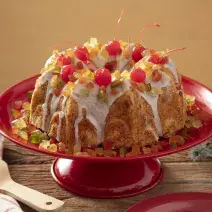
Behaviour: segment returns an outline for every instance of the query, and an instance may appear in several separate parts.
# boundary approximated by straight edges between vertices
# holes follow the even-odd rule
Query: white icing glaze
[[[84,107],[86,110],[86,117],[93,125],[96,128],[97,132],[97,141],[99,145],[102,141],[104,131],[105,121],[105,120],[109,111],[109,109],[113,102],[120,96],[128,89],[129,89],[129,84],[128,82],[124,83],[123,89],[119,88],[119,92],[116,96],[108,95],[108,103],[104,103],[98,100],[97,97],[99,90],[99,86],[95,85],[93,89],[91,91],[88,97],[86,97],[80,96],[80,91],[81,89],[85,89],[85,87],[83,84],[77,83],[75,88],[72,94],[72,97],[77,101],[78,105],[78,117],[75,121],[75,126],[74,124],[75,130],[75,134],[76,142],[78,142],[78,135],[79,129],[78,131],[78,126],[83,117],[82,110]],[[107,93],[111,92],[110,91],[110,87],[107,88]]]
[[[175,66],[172,60],[169,58],[168,63],[163,66],[167,68],[169,69],[170,69],[170,70],[173,74],[175,78],[177,83],[179,83],[179,80],[177,71]]]

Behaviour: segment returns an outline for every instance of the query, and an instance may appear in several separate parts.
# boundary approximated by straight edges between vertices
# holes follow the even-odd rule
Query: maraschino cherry
[[[74,49],[75,56],[80,60],[84,62],[88,61],[89,57],[89,53],[86,47],[84,46],[76,46]]]
[[[71,57],[63,55],[64,54],[60,54],[57,59],[57,62],[61,65],[68,65],[72,63]]]
[[[94,78],[97,85],[98,84],[100,86],[108,86],[110,84],[112,79],[111,74],[109,70],[105,68],[101,69],[96,70]]]
[[[135,62],[137,62],[141,59],[143,58],[142,53],[147,49],[141,45],[140,46],[136,46],[133,48],[131,56],[132,56],[132,60]]]
[[[148,61],[153,63],[156,64],[164,65],[165,64],[168,62],[168,56],[170,53],[182,50],[184,50],[188,47],[181,47],[183,48],[179,48],[171,50],[165,53],[161,56],[160,56],[157,54],[156,53],[151,55],[149,59],[148,60]]]
[[[119,41],[115,40],[111,41],[109,41],[106,45],[105,49],[107,50],[109,55],[112,56],[120,55],[122,52],[121,46]]]
[[[61,79],[65,82],[67,83],[69,81],[74,81],[73,73],[76,71],[75,67],[71,64],[68,65],[63,67],[61,71]]]
[[[146,74],[144,70],[143,70],[139,67],[137,68],[136,68],[131,72],[130,76],[131,80],[135,82],[140,83],[144,82],[146,78]]]

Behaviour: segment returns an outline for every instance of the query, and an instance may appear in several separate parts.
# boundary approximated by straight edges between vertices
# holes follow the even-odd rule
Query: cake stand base
[[[52,174],[54,178],[61,186],[67,190],[76,194],[88,197],[103,198],[119,198],[131,196],[144,192],[154,187],[162,180],[163,174],[163,169],[158,159],[144,159],[146,160],[139,159],[133,160],[111,161],[100,161],[76,159],[74,160],[58,158],[54,163],[52,167]]]

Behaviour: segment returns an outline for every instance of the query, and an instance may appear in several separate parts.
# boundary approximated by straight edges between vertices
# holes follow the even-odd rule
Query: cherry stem
[[[50,47],[51,49],[55,49],[61,46],[61,45],[68,44],[72,44],[76,46],[78,45],[76,45],[72,42],[68,41],[63,41],[61,42],[56,44]]]
[[[120,22],[123,16],[124,12],[124,7],[121,12],[120,16],[117,22],[117,27],[116,36],[116,40],[118,38],[119,34],[119,28]]]
[[[173,52],[185,50],[187,47],[186,46],[184,47],[175,49],[171,50],[170,50],[161,56],[159,57],[161,58],[168,55]]]
[[[154,27],[160,27],[160,25],[156,23],[150,25],[148,25],[141,29],[140,34],[140,41],[141,39],[142,33],[148,29]]]

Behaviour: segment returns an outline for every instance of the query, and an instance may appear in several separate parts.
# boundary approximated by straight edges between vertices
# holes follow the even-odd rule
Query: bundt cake
[[[160,137],[170,137],[184,127],[186,119],[186,106],[183,94],[183,90],[180,77],[172,61],[169,57],[169,53],[165,51],[157,51],[143,47],[140,43],[133,43],[115,40],[111,41],[106,44],[100,44],[95,38],[91,38],[90,41],[81,46],[77,46],[72,49],[68,49],[62,52],[54,51],[52,56],[48,59],[44,67],[41,72],[41,76],[37,79],[31,102],[30,113],[30,123],[47,134],[68,146],[69,150],[73,152],[74,144],[81,144],[82,147],[95,147],[107,144],[107,142],[112,143],[112,148],[131,147],[135,145],[142,147],[151,146],[157,143]]]

